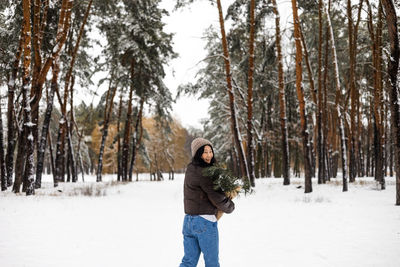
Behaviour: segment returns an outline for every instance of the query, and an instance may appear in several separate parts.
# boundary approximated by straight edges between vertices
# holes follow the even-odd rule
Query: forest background
[[[204,34],[206,57],[200,64],[196,79],[180,86],[175,96],[165,84],[166,65],[180,53],[173,50],[173,34],[165,31],[163,17],[169,15],[156,0],[120,1],[25,0],[18,2],[1,1],[0,8],[0,83],[2,91],[0,122],[0,160],[2,189],[31,194],[41,187],[41,174],[45,171],[53,174],[55,187],[59,182],[78,181],[78,174],[96,173],[98,183],[103,173],[117,173],[117,181],[133,181],[133,173],[148,172],[157,180],[163,179],[162,173],[169,173],[172,180],[174,173],[183,171],[190,158],[190,142],[194,137],[203,136],[212,141],[221,162],[255,186],[256,177],[283,177],[283,184],[288,185],[292,176],[304,176],[306,193],[312,192],[311,177],[317,177],[320,184],[341,175],[343,191],[347,191],[347,183],[363,176],[373,176],[385,190],[385,175],[397,176],[397,193],[396,204],[400,205],[398,68],[399,52],[396,7],[392,0],[372,1],[367,0],[351,1],[291,1],[292,23],[282,28],[277,1],[232,1],[223,8],[221,0],[207,1],[214,9],[220,25],[208,28]],[[173,100],[182,95],[193,95],[210,100],[209,119],[203,122],[203,129],[186,129],[171,115]],[[76,102],[76,95],[83,94],[90,98],[100,97],[97,103]],[[176,9],[190,8],[194,0],[177,0]],[[102,85],[108,88],[99,95],[91,89]],[[93,78],[98,72],[105,75],[95,84]],[[100,53],[92,53],[94,48],[101,48]]]

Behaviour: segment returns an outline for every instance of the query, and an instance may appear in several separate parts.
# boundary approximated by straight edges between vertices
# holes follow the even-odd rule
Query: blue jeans
[[[218,226],[217,222],[212,222],[205,219],[199,216],[195,215],[186,215],[184,219],[183,228],[182,232],[184,237],[184,256],[180,265],[180,267],[196,267],[199,259],[200,253],[202,252],[204,257],[205,265],[207,267],[219,267],[219,260],[218,256],[219,252],[219,247]]]

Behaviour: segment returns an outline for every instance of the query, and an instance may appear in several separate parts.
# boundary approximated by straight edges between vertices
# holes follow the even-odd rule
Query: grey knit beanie
[[[209,141],[203,138],[197,138],[192,141],[191,146],[192,157],[194,157],[196,153],[199,148],[205,145],[210,145],[212,148],[212,143]]]

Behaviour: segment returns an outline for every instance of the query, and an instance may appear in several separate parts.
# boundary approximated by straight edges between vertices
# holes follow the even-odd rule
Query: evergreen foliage
[[[242,178],[232,175],[231,171],[225,168],[218,164],[204,169],[203,173],[205,176],[212,177],[214,184],[214,190],[222,190],[228,197],[233,193],[241,193],[248,194],[253,192],[248,179]]]

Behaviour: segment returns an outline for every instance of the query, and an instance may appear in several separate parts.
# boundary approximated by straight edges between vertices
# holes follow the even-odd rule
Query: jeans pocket
[[[193,224],[193,231],[198,234],[200,234],[206,232],[207,230],[208,225],[207,224],[208,221],[205,219],[199,216],[199,218],[198,216]]]

